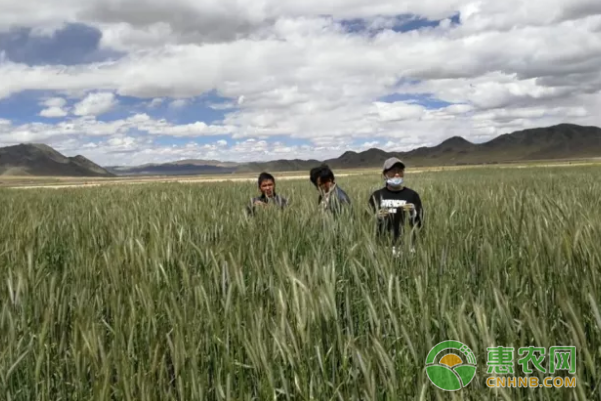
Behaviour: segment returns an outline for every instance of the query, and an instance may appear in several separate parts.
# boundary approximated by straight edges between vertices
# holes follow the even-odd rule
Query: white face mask
[[[394,188],[399,188],[402,186],[403,182],[403,178],[401,177],[395,177],[391,178],[387,178],[386,180],[386,184]]]

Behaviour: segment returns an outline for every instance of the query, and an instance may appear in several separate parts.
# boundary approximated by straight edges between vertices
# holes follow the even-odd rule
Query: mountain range
[[[336,169],[380,167],[386,158],[397,157],[412,167],[483,164],[545,160],[600,158],[601,154],[601,128],[566,124],[525,130],[501,135],[485,143],[475,144],[461,137],[452,137],[434,147],[421,147],[405,152],[388,152],[375,148],[360,152],[348,151],[336,158],[325,160],[280,160],[264,162],[236,163],[211,160],[197,160],[193,159],[161,164],[149,164],[137,166],[117,166],[101,167],[82,156],[66,157],[44,144],[21,144],[0,149],[0,175],[85,176],[193,175],[206,174],[256,173],[262,171],[307,171],[318,164],[325,163]]]
[[[0,175],[27,176],[62,176],[85,177],[111,177],[115,175],[81,155],[73,157],[66,157],[49,146],[44,144],[20,144],[18,145],[0,148]]]
[[[501,135],[485,143],[475,144],[461,137],[452,137],[433,147],[421,147],[405,152],[388,152],[375,148],[360,152],[348,151],[336,158],[325,160],[279,160],[264,162],[236,163],[225,163],[213,161],[189,160],[170,163],[128,167],[107,167],[107,170],[119,175],[172,175],[230,173],[248,173],[264,171],[306,171],[323,162],[336,169],[380,167],[388,157],[398,157],[411,167],[482,164],[544,160],[601,158],[601,128],[582,126],[571,124],[561,124],[554,126],[524,130]]]

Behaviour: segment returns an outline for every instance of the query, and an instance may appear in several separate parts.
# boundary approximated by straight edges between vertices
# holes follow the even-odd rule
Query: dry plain
[[[0,176],[0,187],[25,189],[46,188],[55,189],[79,187],[94,187],[106,185],[162,183],[204,183],[229,181],[234,182],[253,182],[259,173],[244,173],[242,174],[233,174],[169,176],[122,176],[106,178],[102,177],[68,177],[16,176]],[[552,167],[573,167],[601,165],[601,159],[587,159],[587,160],[543,162],[523,162],[489,165],[471,165],[407,168],[407,174],[414,174],[428,172],[456,171],[470,169],[514,169]],[[377,167],[367,169],[345,169],[335,170],[336,177],[370,174],[379,174]],[[297,180],[308,179],[308,173],[296,171],[274,173],[277,180]]]

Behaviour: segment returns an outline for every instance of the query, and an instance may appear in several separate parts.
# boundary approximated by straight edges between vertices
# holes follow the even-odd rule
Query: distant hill
[[[473,165],[542,160],[573,159],[579,159],[601,157],[601,129],[596,127],[586,127],[569,124],[562,124],[556,126],[525,130],[499,136],[487,142],[479,144],[472,143],[460,137],[451,137],[435,147],[420,147],[407,152],[385,152],[379,149],[370,149],[363,152],[347,152],[340,157],[324,161],[334,168],[369,167],[379,167],[386,158],[394,156],[399,158],[412,167],[456,165]]]
[[[138,167],[107,167],[107,170],[116,175],[188,175],[211,174],[216,174],[235,173],[238,167],[223,167],[198,164],[176,164],[168,163],[166,164],[158,164],[146,165]]]
[[[380,167],[385,159],[393,156],[398,157],[411,167],[502,163],[540,160],[579,159],[601,157],[601,128],[580,126],[572,124],[561,124],[555,126],[524,130],[501,135],[485,143],[474,144],[461,137],[452,137],[433,147],[420,147],[407,152],[389,152],[374,148],[360,152],[348,151],[336,158],[323,161],[315,160],[279,160],[263,162],[239,163],[191,159],[161,164],[149,164],[138,166],[114,166],[103,168],[82,156],[65,157],[47,145],[39,144],[23,144],[0,149],[0,175],[110,176],[145,175],[188,175],[272,172],[285,171],[306,171],[323,162],[336,169]]]
[[[360,152],[348,151],[336,158],[323,161],[335,169],[380,167],[385,159],[394,156],[400,158],[412,167],[501,163],[540,160],[575,159],[601,157],[601,127],[587,127],[571,124],[561,124],[555,126],[525,130],[499,136],[485,143],[475,144],[461,137],[452,137],[433,147],[420,147],[407,152],[389,152],[374,148]],[[209,174],[272,171],[306,171],[323,162],[316,160],[300,160],[296,159],[236,164],[215,161],[189,160],[172,163],[132,167],[113,167],[108,169],[118,174]]]
[[[80,155],[73,157],[66,157],[49,146],[42,144],[20,144],[18,145],[0,148],[0,175],[31,176],[44,176],[109,177],[114,175],[95,163]]]
[[[321,162],[317,160],[302,160],[297,159],[293,160],[280,160],[264,162],[252,162],[238,165],[235,172],[243,173],[269,171],[301,171],[308,170],[315,166],[320,164]]]
[[[159,164],[154,163],[135,166],[112,166],[104,167],[110,172],[117,175],[188,175],[235,173],[238,163],[224,162],[213,160],[204,160],[188,159],[169,163]]]

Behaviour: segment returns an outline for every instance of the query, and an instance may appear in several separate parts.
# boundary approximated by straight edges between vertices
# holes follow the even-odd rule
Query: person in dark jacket
[[[341,212],[344,206],[347,206],[351,204],[350,199],[346,192],[339,187],[335,181],[335,177],[331,169],[327,165],[323,164],[310,170],[310,179],[313,184],[318,190],[320,194],[318,200],[319,209],[337,214]]]
[[[371,194],[369,201],[369,205],[372,211],[376,214],[377,218],[378,234],[381,239],[389,239],[390,243],[393,247],[393,253],[397,254],[397,246],[401,237],[402,237],[404,224],[407,218],[412,228],[412,244],[416,237],[416,231],[422,229],[423,225],[423,206],[419,195],[416,191],[404,186],[404,174],[405,166],[403,162],[397,158],[389,158],[384,162],[382,175],[386,183],[384,187]]]
[[[252,198],[250,203],[247,208],[247,210],[250,215],[254,215],[257,208],[263,208],[269,206],[274,205],[281,209],[285,208],[288,204],[287,199],[276,193],[276,189],[275,178],[270,174],[266,172],[262,172],[258,178],[258,187],[261,194],[260,196]]]

